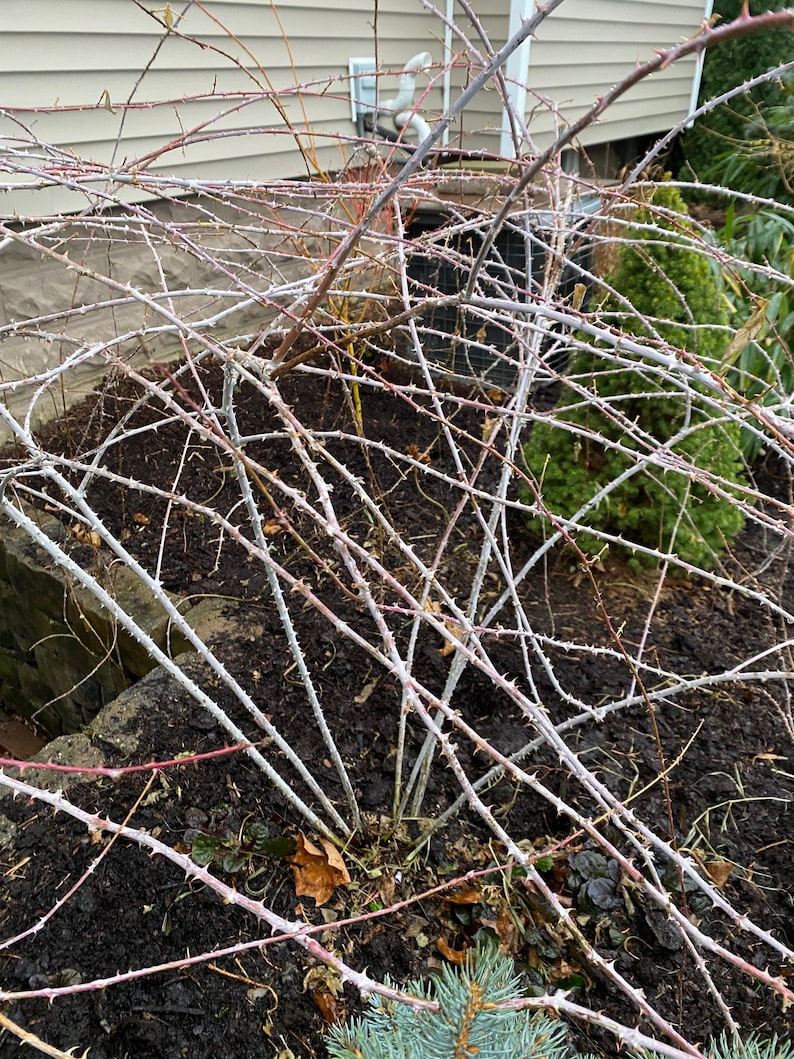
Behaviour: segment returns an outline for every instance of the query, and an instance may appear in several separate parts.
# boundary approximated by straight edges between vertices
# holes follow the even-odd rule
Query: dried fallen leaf
[[[455,645],[450,641],[445,641],[441,648],[439,648],[439,653],[441,657],[447,657],[455,652]]]
[[[572,308],[577,312],[581,307],[588,289],[586,284],[580,283],[575,284],[575,285],[572,297]]]
[[[431,463],[431,458],[427,451],[420,450],[414,445],[409,443],[407,451],[410,457],[421,463],[426,464]]]
[[[494,416],[486,415],[482,425],[482,436],[483,442],[488,443],[500,421],[500,416]]]
[[[278,519],[273,518],[267,520],[262,527],[263,534],[267,537],[275,537],[286,531],[285,528]]]
[[[718,888],[722,888],[733,871],[734,865],[729,862],[717,861],[705,862],[705,869],[709,876]]]
[[[461,641],[465,638],[463,632],[458,624],[448,619],[444,619],[444,625],[446,630],[453,638],[453,640],[446,640],[439,650],[440,657],[446,657],[452,654],[456,651],[455,641]]]
[[[344,986],[339,971],[332,967],[325,965],[310,967],[303,979],[303,992],[321,991],[336,997],[342,995]]]
[[[107,111],[112,114],[116,114],[116,108],[113,107],[108,89],[105,89],[101,95],[97,106],[102,106]]]
[[[426,948],[430,943],[430,938],[427,932],[430,926],[429,922],[425,917],[409,913],[405,917],[401,924],[403,936],[413,940],[419,948]]]
[[[79,523],[74,523],[70,528],[69,532],[74,536],[77,541],[83,544],[88,544],[94,548],[99,548],[101,541],[99,534],[95,531],[91,530]]]
[[[361,705],[365,704],[378,685],[380,678],[376,678],[365,685],[359,694],[354,697],[353,702],[357,705]]]
[[[496,932],[500,940],[500,950],[508,954],[516,954],[521,944],[521,936],[514,917],[506,902],[502,903],[496,923]]]
[[[300,833],[296,837],[297,847],[292,859],[292,867],[295,879],[295,891],[297,896],[305,896],[313,898],[318,907],[327,902],[338,886],[350,884],[350,876],[340,853],[327,839],[321,839],[321,849]]]
[[[466,954],[464,951],[456,950],[452,948],[443,936],[438,938],[436,945],[439,952],[444,958],[460,967],[465,962]]]
[[[311,999],[320,1012],[323,1019],[326,1023],[333,1024],[340,1023],[345,1020],[346,1012],[344,1003],[339,1000],[331,994],[323,991],[319,991],[310,993]]]
[[[327,1023],[335,1023],[343,1021],[345,1016],[345,1007],[343,993],[343,985],[340,975],[335,969],[326,966],[312,967],[304,977],[303,986]]]
[[[457,623],[449,619],[444,618],[443,623],[445,628],[455,640],[463,641],[464,636],[463,632]],[[424,611],[430,614],[440,614],[442,609],[440,604],[435,600],[428,598],[423,607]],[[454,642],[449,640],[445,640],[443,645],[439,649],[439,654],[443,657],[447,657],[455,652],[456,648]]]
[[[443,900],[449,903],[468,905],[479,904],[483,898],[482,892],[475,887],[462,885],[453,892],[448,892],[443,895]]]

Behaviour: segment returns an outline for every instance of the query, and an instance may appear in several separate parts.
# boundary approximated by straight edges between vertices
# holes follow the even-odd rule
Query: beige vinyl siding
[[[231,29],[243,46],[194,6],[178,28],[208,46],[203,48],[173,35],[164,36],[162,28],[129,0],[5,0],[0,57],[0,107],[10,111],[42,143],[55,145],[104,165],[148,161],[150,171],[190,179],[260,180],[298,176],[314,170],[296,147],[295,133],[319,168],[338,168],[350,154],[349,139],[356,133],[350,115],[347,73],[349,56],[379,56],[382,99],[397,92],[397,71],[416,53],[428,49],[440,67],[442,56],[438,24],[423,8],[420,0],[384,0],[378,6],[378,47],[373,37],[373,0],[278,0],[276,16],[269,0],[204,0],[209,13]],[[85,208],[87,196],[58,187],[41,191],[0,193],[0,211],[34,215]],[[0,120],[0,148],[23,145],[24,137],[14,120]],[[152,161],[151,154],[204,122],[210,126],[187,145],[178,144]],[[431,118],[441,110],[441,79],[425,100]],[[287,123],[272,100],[261,96],[276,91]],[[59,106],[56,114],[36,113],[30,108]],[[146,109],[118,109],[129,98]],[[424,91],[428,78],[420,74],[418,89]],[[152,0],[151,9],[165,9],[160,0]],[[43,153],[31,144],[28,148],[35,157]]]
[[[542,24],[529,49],[525,119],[533,145],[542,149],[552,141],[558,123],[571,123],[584,114],[601,95],[633,70],[637,62],[652,59],[655,49],[665,48],[695,33],[700,28],[705,8],[703,0],[567,0]],[[634,136],[666,132],[688,115],[697,60],[693,57],[680,62],[635,86],[611,107],[600,121],[585,131],[578,141],[585,145],[610,142]],[[502,115],[499,94],[493,89],[478,95],[451,133],[450,146],[493,153],[513,154],[502,141]],[[481,17],[494,51],[508,40],[510,0],[502,0]],[[459,56],[452,76],[453,98],[481,68],[470,55]],[[473,43],[482,48],[481,40],[469,29]],[[453,41],[453,54],[461,46]]]
[[[653,58],[655,50],[668,47],[699,31],[706,8],[703,0],[567,0],[543,24],[530,47],[526,116],[534,139],[544,147],[553,137],[554,118],[547,107],[537,106],[538,96],[551,97],[558,103],[561,119],[572,123],[613,85],[629,74],[637,63]],[[665,132],[684,119],[689,111],[696,61],[694,57],[679,62],[632,88],[607,111],[599,123],[586,130],[580,138],[583,144],[606,143],[625,137]]]
[[[494,154],[499,152],[502,120],[502,107],[500,95],[494,86],[490,86],[487,90],[479,93],[451,129],[449,147]],[[493,50],[499,49],[507,41],[509,22],[509,0],[498,0],[491,4],[480,3],[474,6],[480,9],[487,7],[487,11],[479,10],[481,21]],[[461,41],[453,36],[452,47],[452,59],[453,63],[451,101],[453,102],[460,93],[482,70],[483,64],[475,59],[474,55],[465,51]],[[466,20],[462,23],[472,43],[486,62],[490,59],[483,43]]]
[[[424,114],[431,122],[441,111],[444,26],[416,0],[356,0],[275,0],[275,12],[270,0],[204,0],[206,9],[237,36],[239,43],[195,6],[178,27],[206,47],[169,35],[130,0],[3,0],[2,48],[0,52],[0,106],[12,116],[0,119],[0,150],[27,149],[33,164],[50,161],[55,174],[71,152],[98,163],[96,182],[81,192],[53,186],[39,191],[1,190],[12,178],[0,171],[0,212],[30,216],[83,209],[93,201],[90,192],[106,189],[102,166],[147,166],[149,172],[176,176],[181,181],[210,180],[261,181],[305,175],[318,167],[336,169],[350,156],[355,128],[350,117],[347,67],[349,56],[378,56],[382,100],[397,92],[397,71],[416,53],[428,49],[438,67],[432,89],[424,96],[429,77],[421,73],[416,83]],[[526,110],[531,136],[541,147],[551,140],[555,119],[538,97],[553,97],[564,120],[575,120],[606,89],[654,51],[696,32],[703,14],[703,0],[568,0],[545,21],[529,49]],[[695,63],[688,59],[636,87],[581,138],[586,144],[668,129],[687,114]],[[500,94],[493,88],[477,96],[450,135],[450,147],[498,153],[500,148],[502,116]],[[510,0],[481,0],[482,20],[494,49],[502,46],[508,35]],[[453,36],[452,101],[482,67],[461,41]],[[460,25],[483,54],[487,51],[465,18]],[[123,193],[130,198],[144,198],[144,191],[129,186]],[[164,0],[148,0],[152,10],[164,11]],[[191,143],[182,143],[183,132],[197,129]],[[49,159],[48,144],[67,152]],[[276,92],[287,122],[271,97]],[[139,109],[121,109],[130,98]],[[57,106],[57,114],[34,109]]]

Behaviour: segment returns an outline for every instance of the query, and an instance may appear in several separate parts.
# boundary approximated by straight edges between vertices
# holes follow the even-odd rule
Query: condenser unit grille
[[[483,229],[455,227],[444,213],[431,213],[415,219],[406,231],[413,247],[408,264],[409,295],[418,312],[416,319],[424,355],[432,365],[449,374],[505,389],[514,388],[519,368],[526,355],[521,333],[527,314],[496,310],[486,312],[456,300],[465,290],[472,266],[483,244]],[[547,232],[539,225],[525,232],[510,225],[498,233],[478,276],[478,294],[510,303],[525,304],[542,287],[547,268],[553,267]],[[555,377],[568,355],[559,335],[552,335],[543,343],[542,362],[531,365],[539,384],[543,377]],[[569,297],[580,276],[579,268],[585,263],[581,251],[562,270],[557,289],[560,300]],[[432,304],[440,298],[451,299],[447,304]]]

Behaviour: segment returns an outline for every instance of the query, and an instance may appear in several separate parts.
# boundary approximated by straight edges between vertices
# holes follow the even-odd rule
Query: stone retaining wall
[[[4,520],[0,524],[0,708],[34,720],[53,736],[79,731],[124,690],[151,671],[155,663],[143,647],[114,622],[112,618],[82,586],[76,586],[22,530]],[[162,608],[130,570],[118,563],[110,565],[103,578],[104,586],[158,646],[172,654],[186,650],[184,637],[173,630]],[[63,539],[67,531],[57,520],[46,516],[39,522],[52,539]],[[191,611],[191,622],[203,614],[198,606]]]

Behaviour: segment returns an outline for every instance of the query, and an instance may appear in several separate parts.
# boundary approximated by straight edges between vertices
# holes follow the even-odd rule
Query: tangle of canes
[[[625,886],[669,920],[727,1027],[737,1028],[720,987],[723,967],[792,1002],[783,968],[794,960],[788,944],[730,900],[660,818],[650,823],[620,784],[584,761],[577,748],[608,718],[665,715],[701,694],[761,689],[792,733],[787,693],[794,605],[762,567],[726,563],[707,570],[677,557],[673,543],[635,549],[658,569],[637,642],[630,642],[612,613],[594,560],[576,546],[590,516],[632,478],[677,476],[743,511],[747,527],[783,562],[792,539],[791,501],[750,480],[738,490],[673,450],[699,429],[692,415],[666,446],[583,378],[569,378],[547,353],[561,334],[571,351],[598,348],[605,375],[634,365],[650,396],[662,379],[689,410],[703,409],[760,438],[788,474],[792,453],[791,396],[773,391],[764,403],[743,401],[714,366],[663,341],[664,320],[645,318],[640,338],[564,290],[566,269],[585,285],[601,280],[574,250],[583,238],[596,245],[625,242],[631,223],[613,208],[630,202],[637,184],[613,192],[610,230],[572,215],[569,195],[595,193],[596,184],[562,173],[558,159],[574,128],[511,181],[499,205],[451,216],[446,243],[410,234],[417,200],[441,207],[440,178],[418,171],[451,112],[398,172],[373,161],[370,185],[346,177],[323,185],[181,180],[119,169],[84,218],[48,218],[23,230],[9,222],[1,232],[102,292],[91,305],[73,305],[4,325],[3,334],[61,346],[58,365],[0,383],[7,404],[0,413],[16,447],[5,460],[0,496],[4,513],[77,585],[81,585],[230,736],[302,825],[343,848],[378,828],[391,837],[411,818],[421,819],[407,859],[416,861],[456,818],[474,821],[503,846],[553,913],[559,930],[657,1036],[563,1000],[557,1006],[633,1044],[674,1056],[700,1054],[685,1031],[602,953],[542,873],[487,792],[506,776],[519,796],[536,798],[620,867]],[[201,518],[216,531],[217,554],[258,573],[302,701],[301,725],[317,731],[325,761],[303,760],[297,735],[232,668],[220,647],[204,642],[162,584],[170,540],[188,520]],[[607,447],[632,464],[565,518],[545,509],[542,488],[523,464],[522,445],[531,426],[555,418],[536,398],[540,378],[558,386],[621,428]],[[384,691],[379,722],[393,751],[392,784],[375,823],[359,802],[357,765],[325,695],[326,659],[317,661],[301,621],[305,613],[365,659]],[[755,611],[775,634],[764,646],[753,642],[714,672],[694,672],[648,650],[661,599],[673,579],[683,575]],[[328,964],[360,989],[411,1003],[313,941],[308,923],[276,916],[160,841],[9,777],[0,776],[5,788],[157,853]],[[431,350],[439,335],[431,313],[463,305],[480,326],[514,338],[515,385],[496,399],[485,386],[449,386]],[[82,565],[37,514],[44,508],[64,525],[95,535],[97,552],[130,571],[208,668],[215,694],[147,634],[94,569]],[[69,374],[99,359],[115,376],[97,400],[90,431],[68,451],[45,440],[35,417]],[[546,578],[562,544],[582,589],[594,597],[598,639],[539,620],[527,596],[532,583]],[[534,212],[522,196],[532,175],[541,176],[554,203],[540,280],[498,260],[502,222],[532,244]],[[149,499],[164,512],[156,547],[148,554],[109,527],[95,500],[102,487]],[[91,168],[37,143],[34,151],[10,151],[2,164],[11,178],[70,186],[88,184]],[[637,80],[692,52],[749,29],[792,22],[791,11],[709,30],[632,72],[577,126],[581,130]],[[98,237],[139,240],[151,263],[151,287],[99,265],[87,252]],[[426,448],[368,432],[368,402],[387,399],[417,426]],[[179,456],[167,482],[125,466],[129,453],[167,435],[178,439]],[[525,730],[518,744],[483,726],[466,689],[485,685],[504,717],[520,715]],[[462,293],[418,284],[411,263],[427,254],[468,275]],[[496,55],[478,59],[483,71],[454,107],[461,111],[555,4],[550,4]],[[117,193],[132,182],[165,199],[192,192],[184,224]],[[88,314],[143,312],[107,339],[86,342],[69,329]],[[443,509],[443,522],[430,543],[405,528],[397,498],[407,489],[420,513]],[[211,270],[213,281],[172,290],[169,268],[175,254]],[[190,458],[218,460],[221,489],[209,497],[191,489]],[[598,663],[622,684],[616,691],[584,691],[571,675],[575,666]],[[683,237],[688,248],[724,269],[743,264],[695,228]],[[323,390],[346,411],[331,420],[305,415],[295,390]],[[181,361],[148,372],[129,362],[129,348],[166,349],[180,349]],[[546,540],[526,546],[519,521],[540,511],[553,520]],[[686,893],[706,897],[723,933],[692,920]],[[119,382],[126,387],[127,411],[108,423],[102,408]],[[742,944],[724,938],[729,929],[758,943],[771,967],[754,965]],[[446,804],[433,806],[427,791],[448,772],[457,786]],[[439,682],[423,665],[423,655],[439,646],[449,662]],[[574,445],[595,444],[600,434],[559,421]],[[224,135],[211,124],[185,132],[185,145]],[[661,756],[650,786],[663,789],[675,764]],[[786,287],[792,278],[758,263],[749,271]],[[455,577],[462,535],[468,534],[466,583]],[[657,244],[671,239],[659,216],[648,225]],[[516,676],[502,669],[504,644],[514,648]],[[259,245],[267,237],[278,241],[271,256],[232,240]],[[599,528],[598,540],[618,550],[620,534]],[[552,759],[563,780],[557,785],[539,774]],[[40,991],[4,991],[3,1000],[49,995]],[[668,867],[677,874],[679,893],[663,880]]]

